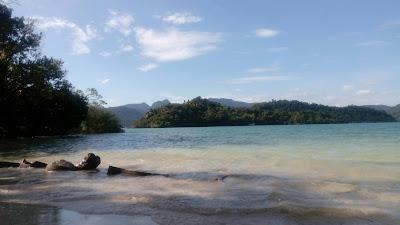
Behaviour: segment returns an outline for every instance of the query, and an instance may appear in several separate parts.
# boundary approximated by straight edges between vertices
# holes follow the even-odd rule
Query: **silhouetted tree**
[[[65,78],[66,71],[62,68],[63,62],[59,60],[42,55],[39,48],[41,38],[41,34],[35,32],[33,22],[22,17],[12,17],[12,10],[3,4],[0,4],[0,119],[0,137],[9,136],[24,136],[53,135],[66,134],[74,130],[78,129],[81,123],[85,119],[88,109],[87,100],[83,93],[75,90],[72,86]]]

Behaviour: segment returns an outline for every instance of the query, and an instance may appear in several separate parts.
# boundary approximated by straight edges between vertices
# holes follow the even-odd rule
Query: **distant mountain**
[[[125,127],[133,127],[134,122],[139,119],[143,117],[143,116],[148,110],[147,111],[143,108],[139,106],[137,109],[132,106],[136,104],[130,104],[129,106],[125,105],[123,106],[111,107],[107,108],[107,110],[113,113],[120,121],[122,126]],[[147,109],[150,109],[149,105]]]
[[[137,103],[133,104],[129,104],[125,105],[122,106],[130,109],[134,109],[142,112],[146,112],[150,110],[151,108],[148,104],[144,103]]]
[[[163,100],[154,102],[151,106],[151,109],[155,109],[158,108],[171,104],[171,102],[167,99]]]
[[[400,103],[399,105],[392,107],[392,109],[390,113],[393,117],[395,117],[399,122],[400,120]]]
[[[234,108],[248,108],[252,107],[255,103],[249,103],[240,101],[232,100],[234,99],[220,98],[208,98],[209,101],[221,104],[223,106]]]
[[[141,103],[129,104],[115,107],[111,107],[107,108],[107,110],[113,113],[120,121],[123,127],[133,127],[134,122],[143,117],[146,113],[152,109],[154,109],[168,105],[170,101],[166,99],[165,100],[159,101],[154,102],[151,106],[145,103]]]
[[[378,110],[383,111],[391,115],[399,121],[400,121],[400,104],[395,106],[379,105],[364,105],[364,107],[366,107]]]

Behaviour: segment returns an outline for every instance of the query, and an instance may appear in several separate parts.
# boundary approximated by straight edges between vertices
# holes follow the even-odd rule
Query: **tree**
[[[87,90],[86,98],[89,100],[89,107],[87,115],[85,119],[81,125],[81,131],[88,134],[97,133],[116,133],[123,132],[122,126],[120,122],[116,116],[110,112],[105,109],[104,106],[106,103],[101,95],[94,89],[92,88]]]
[[[63,61],[42,55],[39,48],[41,38],[41,34],[35,32],[33,22],[22,17],[12,17],[12,10],[3,4],[0,4],[0,115],[0,137],[30,136],[47,135],[57,135],[66,134],[79,128],[80,124],[86,116],[88,109],[88,101],[82,92],[75,90],[71,84],[65,79],[66,72],[63,68]]]

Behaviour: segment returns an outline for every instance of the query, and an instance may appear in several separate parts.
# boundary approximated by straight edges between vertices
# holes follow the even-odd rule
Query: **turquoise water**
[[[337,153],[368,153],[372,151],[376,153],[392,153],[399,157],[400,129],[400,123],[379,123],[377,124],[348,124],[326,125],[298,125],[276,126],[254,126],[232,127],[178,128],[150,129],[127,129],[121,134],[106,134],[56,138],[44,138],[33,141],[29,140],[22,141],[24,148],[18,152],[24,154],[41,152],[50,153],[81,151],[87,149],[92,149],[109,151],[116,150],[126,150],[137,151],[158,148],[174,148],[187,150],[226,146],[233,146],[250,151],[254,148],[281,149],[297,151],[306,150],[317,150],[321,153],[331,152],[333,156]],[[2,150],[1,155],[14,155],[18,153]]]
[[[274,224],[319,224],[392,224],[399,224],[400,214],[400,123],[369,124],[307,125],[186,128],[144,129],[127,129],[125,133],[37,139],[20,141],[21,150],[2,149],[0,160],[20,160],[24,157],[47,162],[62,158],[77,163],[88,152],[93,152],[103,157],[98,173],[74,172],[48,173],[42,170],[24,169],[0,169],[0,202],[51,205],[79,213],[102,214],[144,215],[156,224],[177,224],[183,220],[190,224],[198,224],[188,218],[196,218],[209,224],[253,224],[264,224],[267,220]],[[108,164],[125,168],[171,174],[171,177],[128,178],[120,176],[108,178],[105,174]]]

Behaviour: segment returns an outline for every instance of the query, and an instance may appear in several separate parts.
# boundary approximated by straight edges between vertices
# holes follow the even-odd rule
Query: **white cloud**
[[[97,37],[97,33],[95,29],[88,25],[84,28],[79,27],[78,25],[74,23],[64,19],[55,17],[32,17],[37,23],[38,28],[43,30],[54,29],[67,29],[71,31],[73,38],[72,49],[74,54],[85,54],[90,53],[90,49],[87,44],[91,40]]]
[[[158,65],[153,63],[148,63],[150,64],[145,64],[139,67],[137,67],[137,69],[143,72],[145,72],[149,71],[158,67]]]
[[[208,53],[216,49],[218,43],[222,41],[221,34],[217,33],[190,31],[184,31],[174,28],[167,29],[163,31],[159,31],[139,27],[135,29],[136,37],[142,51],[142,55],[160,61],[173,61],[184,60]]]
[[[129,52],[133,51],[134,47],[133,49],[133,46],[128,44],[129,45],[121,45],[121,48],[120,46],[121,51],[125,52]]]
[[[110,80],[111,79],[107,78],[102,80],[99,82],[103,85],[107,84]]]
[[[270,67],[255,67],[257,68],[252,68],[248,70],[248,72],[253,73],[257,73],[272,72],[276,72],[277,70],[276,68]]]
[[[346,85],[348,84],[342,86],[342,91],[346,92],[354,90],[354,86],[352,85]]]
[[[202,18],[197,16],[195,16],[187,12],[182,12],[184,13],[170,13],[160,18],[163,20],[163,21],[172,23],[176,25],[186,24],[193,23],[197,23],[202,21]]]
[[[368,89],[360,89],[362,90],[358,90],[356,93],[357,96],[367,96],[373,93],[372,92],[372,91]]]
[[[381,47],[386,46],[391,44],[390,42],[382,41],[367,41],[365,42],[360,42],[353,45],[356,47]]]
[[[283,52],[288,51],[289,48],[287,47],[275,47],[267,49],[268,52],[275,53],[279,53]]]
[[[291,78],[287,76],[247,76],[249,77],[236,78],[232,80],[232,83],[235,84],[244,84],[258,82],[263,82],[278,81],[282,81],[291,80]]]
[[[252,73],[259,73],[274,72],[278,72],[279,70],[279,63],[277,61],[273,62],[270,66],[264,67],[257,67],[249,69],[247,72]]]
[[[111,30],[116,30],[122,34],[126,36],[128,36],[133,32],[133,28],[132,26],[134,22],[134,19],[132,15],[124,13],[120,13],[115,11],[110,11],[110,15],[108,20],[105,25],[105,31],[108,32],[113,31]]]
[[[276,36],[280,33],[280,31],[272,29],[266,28],[261,28],[254,31],[254,32],[257,37],[268,38]]]
[[[381,30],[382,29],[385,29],[400,28],[400,20],[394,20],[390,21],[387,21],[380,25]]]
[[[103,57],[107,57],[111,56],[111,53],[107,51],[103,51],[98,54]]]

